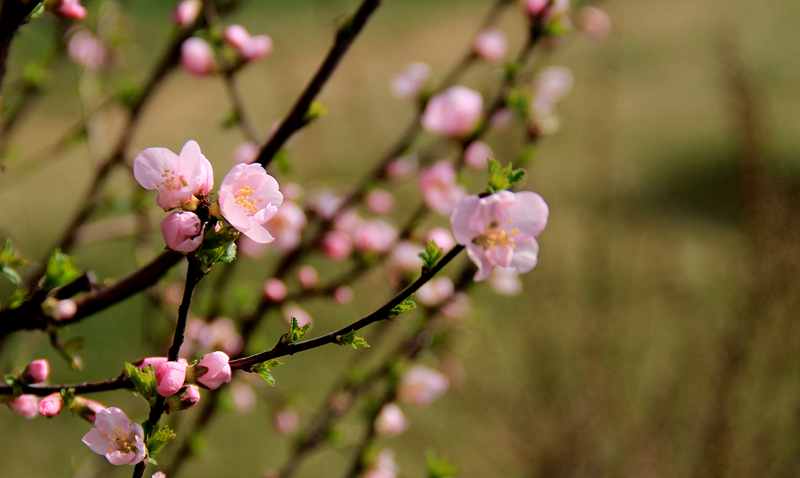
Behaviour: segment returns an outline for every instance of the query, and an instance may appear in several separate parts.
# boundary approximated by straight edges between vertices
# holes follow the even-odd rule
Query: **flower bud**
[[[26,384],[34,384],[44,382],[49,377],[49,362],[45,359],[39,359],[31,362],[22,373],[21,380]]]
[[[298,280],[301,286],[306,289],[312,289],[317,286],[318,282],[318,275],[317,271],[314,267],[309,265],[306,265],[299,268],[297,275]]]
[[[179,3],[171,15],[171,20],[177,25],[181,27],[187,27],[194,23],[199,13],[203,3],[199,0],[184,0]]]
[[[419,364],[414,366],[403,376],[398,389],[398,397],[401,401],[413,403],[423,407],[427,406],[447,391],[449,387],[449,382],[448,378],[437,370]]]
[[[79,415],[91,423],[95,422],[96,415],[98,412],[107,408],[106,406],[100,403],[77,395],[74,399],[71,411]]]
[[[394,403],[389,403],[384,405],[376,419],[374,426],[376,433],[379,437],[393,437],[399,435],[408,428],[409,424],[404,414],[398,405]]]
[[[53,318],[57,320],[63,320],[72,318],[76,314],[77,310],[77,305],[73,300],[69,299],[65,299],[58,301],[53,310]]]
[[[279,433],[284,436],[288,436],[294,433],[299,428],[299,417],[296,411],[291,408],[284,408],[276,413],[274,420],[274,426]]]
[[[81,20],[86,17],[87,12],[85,8],[81,5],[79,0],[57,0],[53,2],[46,2],[44,6],[55,14],[63,18],[77,20]]]
[[[185,381],[187,364],[184,362],[179,362],[167,361],[155,367],[155,373],[158,384],[156,391],[164,397],[170,397],[179,391],[182,387]]]
[[[490,28],[482,32],[476,39],[473,46],[473,49],[476,55],[486,61],[494,63],[502,60],[506,53],[508,44],[506,36],[503,31],[497,28]]]
[[[13,412],[30,420],[34,418],[38,415],[38,397],[30,394],[23,394],[18,397],[9,399],[6,402],[7,405]]]
[[[38,406],[38,412],[42,415],[48,418],[51,418],[59,414],[63,405],[63,398],[61,394],[57,392],[44,397],[40,402]]]
[[[275,278],[270,278],[265,282],[264,287],[264,295],[269,299],[274,302],[280,302],[284,300],[288,294],[287,288],[284,282],[279,279]]]
[[[326,257],[332,261],[336,262],[344,260],[348,258],[352,252],[353,247],[352,240],[349,235],[341,231],[330,231],[324,237],[322,243],[322,250]]]
[[[184,41],[181,47],[181,65],[190,73],[197,76],[204,76],[214,71],[214,57],[210,45],[205,41],[199,38],[193,37]]]
[[[165,402],[165,411],[168,413],[187,409],[196,405],[200,400],[201,395],[200,394],[199,387],[195,385],[188,385],[183,387],[176,393],[168,397]]]
[[[439,135],[454,138],[462,138],[473,132],[483,112],[483,99],[480,93],[463,86],[454,86],[432,97],[429,101],[421,117],[422,126],[430,132]]]
[[[426,63],[416,62],[410,64],[400,73],[393,78],[391,84],[391,90],[394,96],[401,99],[410,100],[416,99],[422,91],[431,73],[431,69]]]
[[[488,169],[488,158],[494,156],[492,149],[485,143],[481,141],[471,142],[464,152],[463,157],[464,162],[467,167],[474,170],[484,170]]]
[[[180,252],[191,252],[199,247],[203,239],[201,223],[199,218],[196,214],[189,212],[182,212],[174,211],[162,221],[161,226],[162,235],[168,248]]]
[[[351,288],[343,285],[336,288],[334,292],[334,298],[338,303],[343,305],[351,302],[354,296],[353,292]]]
[[[229,356],[220,350],[212,353],[204,355],[201,359],[198,364],[193,367],[192,375],[197,383],[204,388],[212,389],[216,389],[224,383],[230,383],[232,372],[229,363]]]
[[[383,215],[390,213],[394,207],[395,203],[394,196],[388,191],[381,189],[377,189],[370,192],[365,199],[365,205],[366,209],[374,214]]]

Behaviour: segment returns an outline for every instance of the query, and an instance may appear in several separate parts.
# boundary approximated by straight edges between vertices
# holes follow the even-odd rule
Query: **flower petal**
[[[144,150],[136,156],[133,162],[133,168],[134,176],[141,186],[149,190],[156,189],[157,185],[163,181],[162,175],[164,170],[179,171],[180,163],[179,157],[167,148],[157,147],[152,147]]]
[[[528,236],[538,236],[546,227],[549,215],[549,209],[545,201],[539,194],[529,191],[523,191],[516,194],[516,200],[507,211],[507,217],[514,220],[512,225],[503,225],[503,229],[518,228],[521,234]]]
[[[511,264],[519,273],[524,273],[529,271],[536,267],[538,260],[539,245],[536,239],[530,236],[529,238],[518,243]]]
[[[101,431],[97,428],[93,428],[83,436],[82,442],[85,444],[94,452],[101,455],[105,455],[109,449],[109,439],[103,436]]]
[[[491,273],[495,265],[485,258],[484,251],[482,247],[475,244],[467,244],[467,256],[478,266],[478,270],[475,275],[473,281],[478,282],[485,280]]]
[[[479,234],[469,228],[469,220],[478,206],[480,199],[478,195],[470,195],[463,199],[452,212],[450,220],[452,231],[457,242],[462,245],[467,245]]]

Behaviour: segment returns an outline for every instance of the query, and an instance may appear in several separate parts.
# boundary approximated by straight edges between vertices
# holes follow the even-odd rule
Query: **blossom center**
[[[513,236],[520,232],[518,228],[515,228],[508,231],[499,228],[497,224],[493,222],[492,227],[479,236],[475,238],[474,242],[479,245],[487,249],[491,250],[495,249],[498,245],[502,247],[509,247],[512,249],[516,249],[515,241]],[[513,223],[513,220],[509,220],[509,223]]]
[[[233,194],[235,198],[236,203],[244,213],[250,216],[254,215],[261,209],[256,204],[263,201],[263,199],[251,199],[250,196],[256,192],[246,184]]]
[[[136,434],[127,434],[118,428],[114,428],[113,433],[113,437],[110,436],[108,431],[103,431],[102,434],[107,438],[109,438],[109,445],[113,448],[109,448],[108,453],[112,453],[115,451],[120,451],[124,453],[135,453],[135,444]]]
[[[157,185],[157,189],[176,190],[180,189],[188,184],[185,179],[174,171],[170,169],[164,169],[161,175],[161,181]]]

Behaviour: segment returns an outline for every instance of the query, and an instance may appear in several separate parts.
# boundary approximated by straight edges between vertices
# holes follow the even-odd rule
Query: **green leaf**
[[[23,304],[28,294],[28,290],[24,288],[20,288],[13,291],[11,295],[6,301],[5,307],[8,309],[13,309],[18,307]]]
[[[17,285],[21,282],[21,276],[15,270],[8,266],[1,266],[0,271],[6,278],[14,284]]]
[[[393,318],[402,313],[415,309],[417,306],[415,302],[411,298],[407,298],[400,304],[391,309],[389,316],[389,318]]]
[[[74,403],[74,394],[75,390],[73,387],[68,389],[64,389],[60,390],[60,395],[61,393],[63,403],[62,408],[67,409],[71,409]]]
[[[216,232],[210,220],[209,225],[206,229],[203,242],[197,252],[198,257],[200,258],[204,266],[209,267],[218,262],[230,263],[236,258],[236,248],[233,243],[239,235],[238,231],[231,227],[225,227]]]
[[[526,174],[525,170],[520,168],[514,169],[512,164],[508,164],[506,167],[502,167],[496,159],[492,158],[488,158],[489,164],[489,171],[488,190],[491,194],[500,191],[509,189],[524,179]]]
[[[303,337],[310,327],[311,323],[308,323],[301,328],[296,318],[292,316],[290,331],[281,338],[281,344],[290,344],[294,343],[298,341]]]
[[[426,272],[432,269],[440,259],[443,253],[443,249],[438,247],[438,245],[432,240],[427,242],[426,251],[419,253],[419,257],[423,260],[423,272]]]
[[[157,380],[155,376],[154,370],[152,365],[148,365],[145,369],[139,369],[135,366],[125,362],[126,373],[130,376],[136,391],[145,398],[148,402],[157,395],[156,387],[158,386]]]
[[[146,444],[148,452],[148,456],[156,455],[160,451],[175,438],[176,434],[167,426],[166,425],[154,430]]]
[[[52,253],[47,262],[44,280],[42,288],[48,290],[64,285],[76,278],[81,274],[80,270],[75,267],[74,262],[74,258],[56,249]]]
[[[14,266],[27,265],[29,261],[17,253],[13,248],[13,246],[10,240],[7,240],[3,248],[0,252],[0,265],[9,265]]]
[[[268,384],[272,386],[275,386],[275,381],[271,374],[269,373],[270,369],[284,364],[276,359],[272,359],[265,362],[260,363],[253,366],[252,370],[256,373]]]
[[[230,243],[225,249],[222,255],[217,261],[219,263],[225,263],[227,264],[231,263],[236,259],[237,247],[235,243]]]
[[[13,396],[16,398],[23,394],[22,384],[18,377],[10,374],[6,374],[8,375],[4,375],[4,380],[6,384],[12,387],[13,392]]]
[[[337,336],[336,339],[338,344],[343,345],[351,345],[352,347],[357,349],[359,346],[365,348],[369,347],[368,343],[362,338],[355,335],[355,330],[351,330],[351,331],[344,335]]]
[[[282,147],[276,154],[273,159],[273,162],[281,173],[288,174],[292,172],[292,167],[291,156],[288,150]]]
[[[241,116],[236,110],[232,110],[225,118],[222,122],[221,125],[223,129],[231,129],[241,124],[242,120]]]
[[[450,478],[455,477],[458,473],[458,467],[448,459],[439,456],[434,452],[429,450],[426,454],[428,469],[428,478]]]
[[[325,115],[328,111],[326,107],[318,100],[314,100],[310,105],[303,119],[305,123],[310,123],[319,118]]]

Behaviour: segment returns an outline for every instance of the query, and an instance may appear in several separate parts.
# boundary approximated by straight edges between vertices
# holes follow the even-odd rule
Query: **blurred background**
[[[800,3],[790,0],[772,2],[619,0],[602,3],[614,27],[599,46],[573,31],[557,47],[537,50],[536,65],[564,65],[574,72],[574,91],[557,106],[560,130],[539,140],[523,188],[540,192],[551,208],[550,222],[542,236],[538,268],[522,277],[523,291],[513,298],[500,297],[483,283],[472,290],[473,310],[435,364],[451,375],[452,391],[427,408],[403,407],[412,427],[399,437],[379,440],[378,447],[394,449],[403,477],[425,476],[425,453],[432,450],[457,464],[463,477],[743,477],[800,475],[800,360],[798,202],[800,190]],[[121,108],[111,106],[89,122],[89,142],[79,138],[55,153],[46,148],[115,92],[144,81],[170,36],[172,1],[85,2],[96,19],[100,8],[116,55],[110,72],[91,77],[65,58],[56,61],[43,80],[44,89],[6,147],[0,179],[0,238],[9,237],[28,258],[43,258],[73,215],[101,157],[112,147],[121,127]],[[411,61],[425,61],[441,79],[464,53],[492,2],[475,0],[385,0],[319,98],[330,112],[290,141],[292,169],[278,177],[309,190],[325,186],[341,192],[363,175],[415,114],[413,106],[392,96],[389,81]],[[361,351],[330,346],[287,358],[275,374],[277,389],[256,386],[260,399],[251,413],[239,414],[226,398],[181,476],[263,476],[284,463],[292,439],[280,436],[273,426],[277,402],[291,404],[305,426],[354,356],[365,363],[377,362],[421,311],[413,311],[392,322],[384,345]],[[352,0],[250,1],[223,20],[272,37],[275,51],[268,59],[247,66],[239,76],[243,98],[262,134],[287,111],[330,47],[337,26],[359,3]],[[172,329],[171,317],[142,294],[66,329],[63,338],[86,337],[83,371],[68,370],[41,332],[15,333],[1,344],[0,370],[8,374],[43,356],[52,362],[51,384],[100,380],[119,375],[123,362],[160,352]],[[145,111],[128,150],[130,158],[146,147],[161,146],[176,151],[189,139],[197,140],[217,172],[217,184],[233,162],[233,151],[244,139],[240,130],[221,127],[231,108],[220,78],[195,78],[180,70],[168,76]],[[79,442],[90,426],[69,413],[28,421],[0,408],[0,468],[4,477],[129,476],[130,467],[113,467]],[[157,255],[163,242],[156,228],[163,216],[150,194],[137,200],[129,172],[121,167],[103,191],[109,199],[92,221],[124,217],[139,200],[149,201],[154,234],[149,247],[124,236],[84,242],[74,250],[79,268],[92,268],[101,280],[121,277]],[[325,298],[302,304],[315,320],[312,336],[340,327],[380,306],[392,292],[384,271],[377,268],[353,286],[355,301],[342,307]],[[5,109],[17,101],[20,79],[55,46],[56,17],[49,14],[23,27],[13,44],[3,97]],[[340,425],[338,442],[304,462],[298,476],[338,476],[346,471],[364,422],[358,408]],[[252,308],[266,274],[277,258],[242,263],[230,280],[223,314],[233,317]],[[141,422],[148,412],[144,401],[124,391],[91,396]],[[515,159],[523,137],[519,127],[487,135],[486,140],[503,163]],[[525,18],[514,5],[499,20],[514,55],[524,40]],[[487,95],[497,85],[497,66],[479,64],[460,82]],[[276,312],[249,342],[253,352],[272,346],[286,327]],[[194,313],[208,306],[221,265],[199,286]],[[391,187],[401,205],[419,203],[417,186],[412,181]],[[486,174],[471,172],[463,180],[472,194],[482,190]],[[171,417],[178,431],[193,419],[191,410]],[[312,257],[324,278],[340,270]],[[413,209],[400,207],[394,216],[398,225]],[[181,284],[181,269],[175,268],[166,283]],[[431,217],[424,226],[447,225],[446,218]],[[6,281],[0,285],[2,299],[14,290]],[[460,266],[452,263],[444,272],[453,276]],[[170,448],[156,458],[169,464]]]

